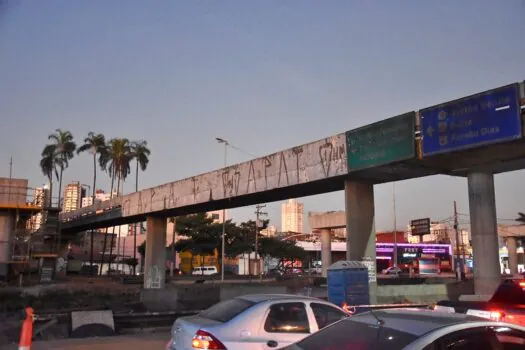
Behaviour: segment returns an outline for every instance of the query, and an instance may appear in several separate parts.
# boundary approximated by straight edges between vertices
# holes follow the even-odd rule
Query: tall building
[[[33,201],[33,204],[39,207],[44,207],[47,200],[48,202],[50,194],[49,188],[46,184],[45,186],[41,187],[35,189]]]
[[[35,189],[32,204],[39,207],[44,208],[46,205],[46,203],[49,204],[50,194],[49,185],[45,185]],[[32,215],[26,223],[26,227],[30,232],[34,232],[40,229],[44,223],[46,218],[44,210]]]
[[[303,233],[303,223],[304,207],[303,203],[296,202],[296,199],[290,199],[281,205],[281,231],[285,232],[290,231]]]
[[[83,196],[83,192],[82,185],[78,182],[72,182],[66,186],[64,191],[63,202],[63,212],[68,212],[76,210],[81,207],[81,201]]]
[[[95,195],[95,203],[105,201],[110,199],[110,195],[109,193],[105,193],[102,189],[97,189]],[[93,204],[93,201],[92,194],[87,194],[82,198],[81,205],[83,207],[89,206]],[[116,196],[116,191],[114,191],[112,195]]]

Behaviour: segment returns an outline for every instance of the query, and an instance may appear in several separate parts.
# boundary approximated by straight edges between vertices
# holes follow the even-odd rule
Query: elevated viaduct
[[[469,200],[475,271],[475,286],[477,294],[490,294],[500,281],[494,185],[494,174],[521,169],[525,167],[525,141],[523,137],[523,107],[525,103],[525,88],[522,82],[512,84],[397,116],[316,141],[214,171],[135,192],[60,216],[62,230],[64,234],[128,223],[147,221],[147,241],[145,287],[164,288],[164,275],[155,273],[164,267],[164,254],[159,254],[164,248],[167,217],[225,208],[232,208],[297,197],[344,190],[347,234],[347,260],[375,259],[375,234],[374,185],[389,182],[441,174],[466,177],[468,181]],[[376,284],[372,277],[370,281],[371,293],[375,293]]]

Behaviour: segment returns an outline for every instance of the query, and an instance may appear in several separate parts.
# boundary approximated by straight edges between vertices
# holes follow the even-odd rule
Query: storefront
[[[452,248],[450,244],[417,244],[401,243],[397,245],[398,266],[403,269],[408,269],[411,267],[418,269],[420,264],[425,268],[421,271],[426,273],[451,272],[453,259],[452,252]],[[376,246],[377,272],[394,265],[394,243],[377,243]]]

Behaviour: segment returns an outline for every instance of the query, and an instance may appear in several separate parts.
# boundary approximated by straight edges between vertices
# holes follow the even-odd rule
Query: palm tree
[[[139,168],[140,166],[140,170],[145,171],[147,168],[149,161],[149,156],[151,153],[147,146],[147,141],[136,141],[131,144],[131,153],[133,158],[136,162],[136,191],[138,191]]]
[[[124,138],[115,138],[108,141],[107,152],[101,159],[100,162],[102,166],[107,168],[111,178],[111,191],[110,198],[112,198],[115,179],[117,180],[117,196],[120,195],[121,182],[125,181],[130,172],[130,164],[132,160],[131,145],[128,139]],[[114,238],[114,227],[113,227],[110,245],[110,254],[109,258],[111,267],[111,258],[113,250]],[[102,259],[104,259],[104,254],[107,241],[107,234],[104,238],[104,249]]]
[[[525,225],[525,213],[519,212],[518,214],[518,218],[515,219],[515,221],[516,221],[523,225],[524,223]]]
[[[136,184],[135,189],[137,193],[138,191],[139,167],[143,171],[145,171],[149,162],[149,156],[151,153],[147,145],[147,141],[144,140],[140,141],[136,141],[131,144],[131,154],[133,158],[136,162],[136,172],[135,176]],[[135,229],[133,237],[134,247],[136,247],[136,239],[137,229],[139,225],[135,223]],[[136,249],[134,249],[134,259],[136,259]]]
[[[52,195],[53,185],[53,173],[55,173],[56,178],[58,181],[59,177],[58,170],[56,162],[57,160],[51,146],[46,146],[42,152],[41,156],[40,165],[41,170],[44,175],[48,178],[50,186],[50,192]],[[52,196],[50,194],[48,203],[43,204],[47,207],[52,207]]]
[[[54,142],[45,146],[42,154],[52,158],[54,166],[59,169],[58,173],[59,185],[58,193],[59,203],[59,208],[61,201],[61,195],[63,176],[63,172],[69,165],[69,161],[74,157],[74,153],[76,149],[76,144],[73,140],[73,135],[68,131],[64,131],[56,128],[55,133],[49,135],[48,139]]]
[[[51,179],[50,175],[54,170],[56,175],[58,175],[59,186],[58,191],[58,205],[60,210],[62,183],[64,170],[69,166],[69,161],[74,157],[74,153],[76,148],[76,144],[73,140],[73,136],[70,131],[64,131],[56,128],[55,133],[49,135],[47,138],[53,142],[45,146],[42,152],[42,158],[40,164],[42,170],[47,177]],[[60,228],[58,228],[57,243],[58,245],[60,242],[61,236]]]
[[[96,190],[97,168],[97,155],[100,155],[99,160],[100,165],[103,170],[105,167],[104,160],[106,159],[106,155],[107,151],[105,137],[103,134],[96,134],[93,132],[89,132],[87,137],[84,139],[84,143],[81,147],[77,149],[77,154],[88,151],[92,154],[93,158],[93,171],[92,204],[95,204]],[[91,234],[90,258],[91,276],[93,276],[93,269],[94,259],[93,255],[94,243],[94,231],[92,229]]]

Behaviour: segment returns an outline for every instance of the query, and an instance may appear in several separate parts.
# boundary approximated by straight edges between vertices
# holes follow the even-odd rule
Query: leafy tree
[[[104,170],[105,166],[102,161],[104,158],[107,152],[105,137],[103,134],[96,134],[93,132],[89,132],[87,137],[84,140],[84,144],[77,149],[77,154],[88,151],[90,152],[93,158],[93,176],[92,199],[92,204],[95,204],[96,190],[97,168],[97,155],[99,155],[99,162],[102,169]],[[90,257],[91,275],[93,275],[93,262],[94,230],[91,230],[91,240]]]
[[[259,241],[259,254],[264,257],[271,257],[279,260],[278,266],[282,268],[284,261],[288,260],[297,261],[302,261],[306,260],[307,256],[307,252],[303,248],[296,245],[294,241],[288,240],[284,241],[271,237],[262,237]]]
[[[188,238],[179,240],[175,245],[175,249],[178,251],[190,251],[194,254],[211,254],[217,248],[220,252],[222,228],[222,223],[214,223],[213,219],[209,217],[205,212],[191,215],[177,217],[176,224],[176,229],[179,234]],[[235,225],[229,219],[226,223],[226,233],[230,232],[235,229]]]
[[[144,261],[145,254],[146,250],[146,241],[145,241],[137,247],[137,251],[141,256],[142,261]]]

